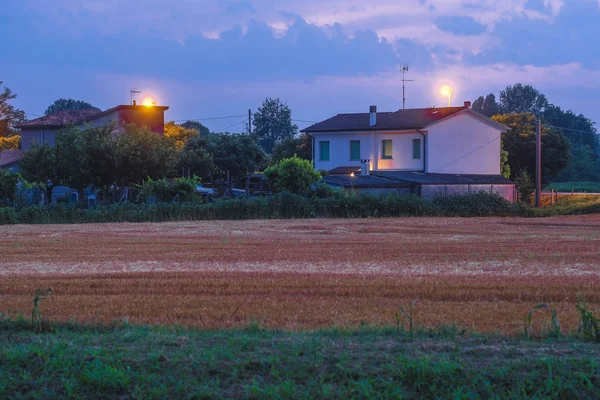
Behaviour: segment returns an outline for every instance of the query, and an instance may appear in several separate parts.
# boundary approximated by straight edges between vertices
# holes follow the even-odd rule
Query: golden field
[[[422,327],[455,324],[469,330],[515,334],[520,330],[523,318],[532,306],[542,302],[556,306],[564,332],[577,328],[576,300],[582,294],[596,311],[600,296],[600,215],[538,219],[502,218],[415,218],[350,220],[236,221],[130,224],[0,226],[0,312],[30,314],[34,290],[52,288],[54,294],[41,305],[44,319],[110,323],[116,320],[150,324],[173,324],[212,329],[244,326],[255,321],[268,328],[307,329],[336,326],[354,327],[364,323],[393,326],[395,313],[416,299],[415,322]],[[540,312],[536,320],[549,318]]]

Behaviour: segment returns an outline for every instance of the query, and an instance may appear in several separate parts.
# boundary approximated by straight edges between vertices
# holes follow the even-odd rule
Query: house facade
[[[472,110],[468,102],[462,107],[451,107],[403,110],[381,113],[372,105],[368,114],[341,114],[307,128],[303,132],[313,137],[313,157],[315,169],[327,171],[331,176],[324,179],[330,186],[367,190],[378,187],[378,191],[410,191],[429,198],[439,195],[462,194],[480,190],[495,192],[512,201],[515,195],[514,184],[500,175],[501,135],[507,127]]]
[[[154,132],[164,135],[164,112],[170,107],[162,106],[152,106],[120,105],[108,110],[100,112],[93,110],[66,110],[31,120],[15,126],[21,131],[21,147],[25,152],[35,143],[47,143],[52,147],[55,143],[56,132],[69,126],[85,126],[98,127],[114,124],[116,133],[122,133],[126,125],[133,124],[140,126],[147,126]]]

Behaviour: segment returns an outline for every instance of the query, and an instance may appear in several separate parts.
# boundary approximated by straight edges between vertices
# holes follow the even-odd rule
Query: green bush
[[[17,190],[17,183],[21,180],[20,175],[13,173],[8,170],[0,171],[0,207],[11,206],[13,203]]]
[[[294,194],[306,194],[310,192],[312,185],[321,180],[321,176],[319,172],[315,171],[311,161],[305,160],[295,156],[294,157],[283,160],[276,165],[266,169],[264,173],[273,185],[274,190],[278,192],[285,191]]]
[[[520,170],[519,174],[515,177],[515,182],[517,186],[519,193],[520,201],[528,203],[531,196],[535,190],[535,186],[533,178],[526,168],[521,170]]]
[[[565,182],[561,183],[553,183],[548,186],[546,190],[549,191],[553,189],[558,192],[571,192],[573,191],[577,193],[600,193],[600,182]]]
[[[17,213],[13,208],[9,207],[0,207],[0,225],[14,224],[18,223],[18,217]]]
[[[171,180],[165,179],[153,180],[150,178],[142,185],[138,185],[140,192],[140,200],[145,202],[155,196],[158,202],[173,202],[179,194],[179,202],[192,202],[201,200],[196,188],[200,181],[199,177],[184,178],[186,177]]]

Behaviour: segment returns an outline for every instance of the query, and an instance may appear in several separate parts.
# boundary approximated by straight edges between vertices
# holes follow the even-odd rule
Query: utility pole
[[[406,80],[405,77],[405,73],[409,71],[409,67],[408,64],[404,64],[402,67],[402,71],[403,77],[402,81],[403,83],[403,109],[407,108],[406,107],[405,84],[405,82],[414,82],[414,80]]]
[[[542,132],[542,123],[539,118],[536,122],[536,178],[536,186],[535,205],[536,209],[541,207],[541,198],[542,176],[542,144],[541,140]]]
[[[249,134],[252,134],[252,111],[250,108],[248,111],[248,130]]]

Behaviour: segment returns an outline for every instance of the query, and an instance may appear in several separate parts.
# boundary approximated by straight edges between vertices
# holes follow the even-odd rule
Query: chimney
[[[373,106],[370,106],[370,127],[372,127],[376,125],[377,123],[377,106]]]
[[[470,101],[465,101],[464,103],[464,107],[467,108],[471,108],[472,104],[472,102]]]
[[[136,100],[133,100],[133,106],[136,106],[137,104]]]
[[[370,159],[365,159],[361,160],[361,176],[369,176],[370,174]]]

